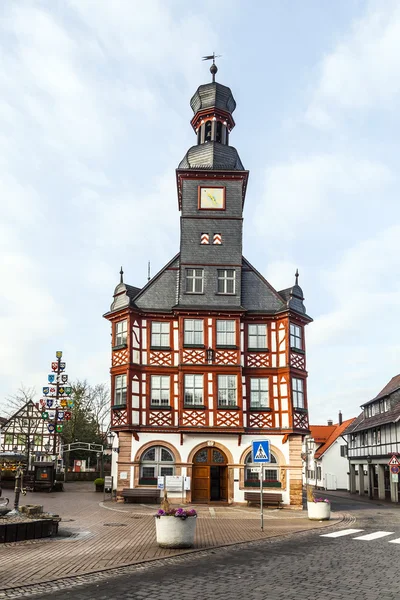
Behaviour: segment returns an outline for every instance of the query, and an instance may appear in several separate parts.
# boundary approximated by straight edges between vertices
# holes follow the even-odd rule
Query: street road
[[[133,568],[130,574],[98,580],[94,574],[91,583],[38,596],[43,599],[98,600],[120,599],[133,600],[225,600],[229,598],[251,600],[398,600],[400,596],[400,507],[394,507],[389,504],[371,503],[338,498],[332,494],[333,508],[347,514],[346,520],[337,527],[326,530],[317,530],[254,543],[196,553],[188,556],[168,559],[150,565]]]

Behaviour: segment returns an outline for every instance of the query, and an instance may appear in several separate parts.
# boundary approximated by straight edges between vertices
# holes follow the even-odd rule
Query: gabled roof
[[[316,443],[320,443],[322,444],[326,442],[330,436],[336,429],[336,425],[310,425],[309,428],[311,433],[311,437],[313,438]]]
[[[317,442],[323,439],[322,445],[319,447],[315,453],[315,458],[320,458],[344,432],[347,428],[355,419],[354,416],[353,418],[343,421],[342,424],[337,424],[330,426],[314,426],[310,425],[311,434],[315,441]]]
[[[390,397],[389,404],[389,410],[382,412],[370,417],[365,416],[364,411],[360,413],[353,423],[352,422],[345,432],[346,435],[352,433],[369,429],[373,427],[396,422],[400,419],[400,374],[392,378],[389,382],[374,399],[367,402],[361,405],[363,407],[374,403],[386,397]]]
[[[393,393],[395,391],[399,389],[400,389],[400,374],[395,376],[394,376],[384,388],[378,394],[378,395],[371,400],[363,404],[362,406],[366,406]]]

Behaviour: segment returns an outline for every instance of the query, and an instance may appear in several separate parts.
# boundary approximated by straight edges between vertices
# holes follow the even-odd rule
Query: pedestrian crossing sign
[[[261,440],[263,441],[258,440],[252,442],[252,463],[270,463],[270,444],[269,440]]]
[[[400,462],[396,455],[393,455],[389,461],[388,465],[389,464],[391,466],[396,465],[400,465]]]

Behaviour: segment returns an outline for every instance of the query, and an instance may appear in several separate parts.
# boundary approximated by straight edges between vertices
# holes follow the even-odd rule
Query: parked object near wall
[[[307,502],[308,518],[311,520],[319,520],[317,521],[326,520],[330,519],[331,506],[329,500],[321,498],[317,498],[310,502],[310,501]]]
[[[159,546],[165,548],[189,548],[193,546],[197,520],[197,514],[195,510],[186,510],[181,507],[176,509],[171,509],[167,512],[161,509],[158,512],[155,519],[156,525],[156,538]]]

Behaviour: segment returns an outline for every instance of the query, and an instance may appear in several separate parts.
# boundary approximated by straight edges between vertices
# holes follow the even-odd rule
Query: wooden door
[[[220,467],[220,500],[228,501],[228,469],[225,465],[225,467]]]
[[[192,501],[199,502],[208,502],[210,498],[210,467],[205,465],[193,465],[193,484]]]

